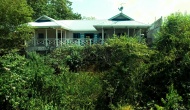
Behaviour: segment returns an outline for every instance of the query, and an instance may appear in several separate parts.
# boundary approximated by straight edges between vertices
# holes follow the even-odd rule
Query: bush
[[[184,109],[185,109],[181,104],[182,100],[183,101],[181,96],[179,96],[177,92],[174,88],[173,83],[169,88],[169,93],[166,94],[166,99],[164,99],[162,98],[161,100],[163,104],[163,107],[156,105],[155,105],[158,110],[170,110],[168,109],[176,110],[181,109],[179,110]]]
[[[25,73],[25,65],[28,63],[26,59],[23,57],[16,54],[8,54],[6,55],[1,57],[0,60],[1,67],[0,68],[1,71],[0,76],[0,86],[1,84],[0,91],[0,97],[1,109],[12,109],[23,108],[27,106],[24,104],[28,99],[29,101],[28,95],[30,90],[29,89],[29,79]]]
[[[149,50],[147,46],[143,43],[138,42],[138,38],[132,38],[124,36],[123,36],[119,38],[117,38],[109,39],[104,47],[105,48],[111,48],[109,52],[108,53],[108,57],[111,63],[110,69],[107,71],[102,80],[104,81],[103,92],[101,96],[100,94],[99,100],[103,100],[103,102],[98,105],[102,107],[103,108],[107,109],[112,105],[117,106],[117,104],[123,104],[128,103],[134,105],[139,105],[139,103],[142,103],[142,97],[141,84],[147,72],[149,60],[151,56],[154,52],[151,50]]]
[[[18,54],[8,54],[0,58],[1,70],[0,84],[2,85],[0,88],[0,104],[2,110],[11,109],[94,109],[96,101],[98,96],[101,91],[101,83],[98,76],[88,73],[83,73],[77,74],[71,73],[66,70],[61,70],[61,74],[57,75],[53,74],[55,70],[50,66],[52,65],[47,65],[45,61],[46,57],[40,56],[34,53],[29,53],[27,59],[23,56],[19,56]]]
[[[168,90],[167,87],[171,85],[172,84],[178,92],[179,96],[181,96],[185,107],[188,107],[189,98],[188,94],[190,93],[189,88],[189,79],[190,75],[189,70],[189,61],[190,39],[189,41],[190,37],[189,38],[190,32],[190,20],[189,15],[180,13],[179,12],[177,13],[171,14],[171,15],[167,17],[161,28],[161,30],[155,43],[157,53],[152,56],[149,72],[150,73],[145,80],[142,85],[144,85],[144,94],[149,92],[148,98],[149,96],[149,100],[153,100],[160,105],[163,103],[160,100],[161,97],[164,97]],[[160,79],[162,80],[157,80]]]
[[[53,61],[51,62],[57,62],[58,65],[63,66],[67,65],[69,67],[69,71],[74,72],[76,72],[80,70],[82,65],[82,59],[83,61],[82,53],[83,47],[78,46],[74,45],[67,45],[65,46],[64,46],[60,48],[58,48],[49,55],[49,59],[50,57]]]

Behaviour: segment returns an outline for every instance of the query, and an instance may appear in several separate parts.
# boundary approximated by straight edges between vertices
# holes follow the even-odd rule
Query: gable
[[[109,19],[109,20],[114,21],[131,21],[135,20],[126,15],[122,13],[120,13],[115,16]]]
[[[35,22],[50,22],[55,21],[55,20],[47,16],[44,15],[35,20]]]
[[[52,21],[44,17],[35,21],[36,22],[50,22]]]

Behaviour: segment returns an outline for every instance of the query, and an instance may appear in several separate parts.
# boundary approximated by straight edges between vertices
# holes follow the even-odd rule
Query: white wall
[[[50,38],[56,38],[56,29],[47,29],[47,37]],[[37,29],[36,28],[35,33],[36,38],[38,38],[38,34],[41,33],[45,34],[44,35],[44,39],[46,35],[46,29]],[[66,31],[66,38],[70,38],[71,36],[71,32],[67,31],[67,30],[62,30],[62,37],[65,38],[65,31]],[[58,33],[61,33],[61,30],[58,30]]]
[[[66,31],[66,38],[73,38],[73,33],[76,33],[85,34],[89,33],[98,34],[103,32],[101,30],[97,31],[70,31],[66,30],[62,30],[62,37],[64,40],[65,36],[65,31]],[[56,38],[56,29],[47,29],[47,35],[48,38]],[[114,33],[114,29],[113,28],[111,29],[104,29],[104,33],[106,33],[106,34],[105,38],[110,37],[112,37]],[[120,34],[123,33],[127,35],[128,35],[128,29],[117,29],[116,27],[115,32],[115,33],[117,36],[120,32]],[[46,35],[46,32],[45,31],[46,29],[36,29],[35,31],[35,35],[37,39],[38,38],[38,34],[41,33],[45,34],[44,35],[44,39]],[[134,34],[138,32],[140,29],[135,29],[135,32],[134,29],[129,29],[129,36],[134,36]],[[61,30],[58,30],[58,33],[61,33]]]

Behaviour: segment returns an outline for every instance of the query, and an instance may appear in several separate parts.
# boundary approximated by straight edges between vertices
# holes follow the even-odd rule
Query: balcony
[[[60,47],[66,45],[73,45],[84,46],[88,45],[90,46],[94,44],[103,44],[103,40],[99,38],[95,39],[85,38],[75,38],[59,39],[52,38],[49,38],[45,39],[32,39],[32,40],[27,42],[28,49],[27,47],[27,49],[31,51],[33,50],[36,51],[42,51],[56,49],[54,48]]]

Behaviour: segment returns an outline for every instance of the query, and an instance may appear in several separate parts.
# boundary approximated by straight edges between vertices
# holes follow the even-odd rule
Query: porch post
[[[56,28],[56,47],[58,47],[58,30]]]
[[[128,29],[128,38],[129,36],[129,27]]]
[[[48,46],[47,37],[47,29],[45,29],[45,42],[46,48]]]
[[[141,36],[141,28],[140,30],[140,38]]]
[[[33,45],[36,46],[36,34],[34,29],[34,41]]]
[[[104,30],[102,26],[102,45],[104,42]]]
[[[63,38],[62,33],[62,28],[61,31],[61,47],[62,45],[62,41],[63,43],[62,36]]]
[[[134,35],[132,36],[135,36],[135,27],[134,30]]]

